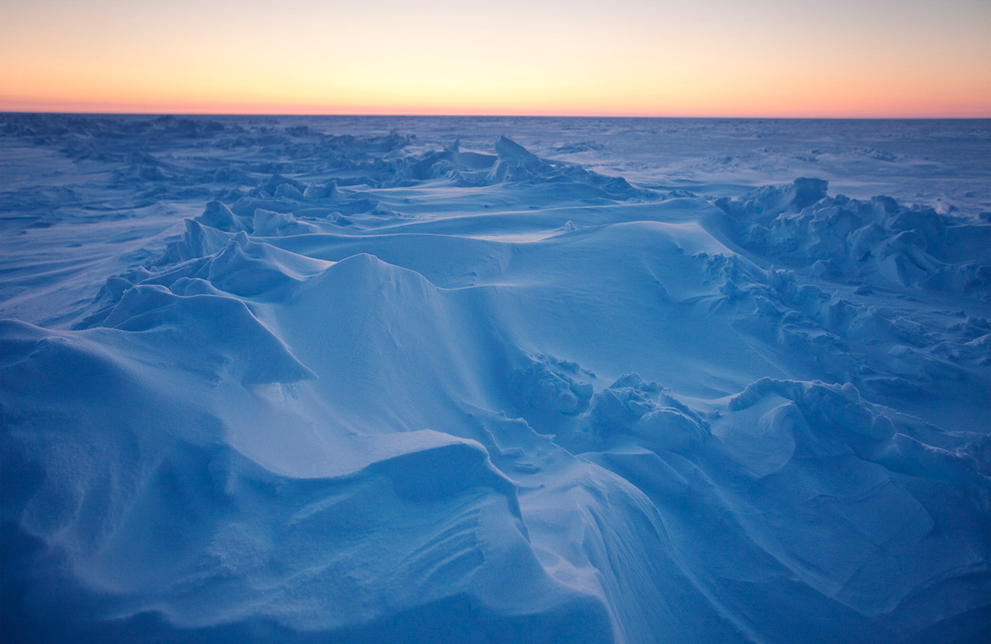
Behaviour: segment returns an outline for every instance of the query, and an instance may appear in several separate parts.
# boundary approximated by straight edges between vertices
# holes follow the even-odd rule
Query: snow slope
[[[258,117],[172,118],[3,115],[0,242],[0,404],[2,408],[2,627],[3,641],[360,642],[971,642],[991,636],[991,174],[986,163],[991,123],[979,122],[822,122]]]

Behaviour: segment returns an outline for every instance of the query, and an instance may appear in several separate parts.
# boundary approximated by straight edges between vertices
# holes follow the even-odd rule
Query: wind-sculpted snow
[[[860,125],[837,123],[834,148],[778,153],[792,124],[740,121],[731,140],[724,122],[549,121],[406,119],[407,133],[377,119],[5,116],[0,121],[10,171],[3,180],[0,384],[2,423],[2,637],[5,642],[977,642],[991,637],[991,226],[980,206],[983,156],[960,166],[971,193],[936,169],[919,190],[950,195],[919,202],[894,196],[850,198],[832,192],[829,180],[848,181],[844,163],[879,183],[894,163],[924,167],[911,145],[865,140]],[[733,155],[647,162],[642,146],[677,141],[688,132],[707,150],[722,140]],[[823,159],[824,179],[797,172],[785,182],[746,182],[803,155]],[[987,123],[940,124],[955,142],[954,127],[987,135]],[[901,124],[904,138],[928,136],[917,124]],[[624,153],[635,180],[614,171]],[[958,152],[932,164],[962,164]],[[763,136],[763,151],[740,152]]]

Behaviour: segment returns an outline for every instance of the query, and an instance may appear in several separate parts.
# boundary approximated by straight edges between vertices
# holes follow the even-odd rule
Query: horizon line
[[[355,112],[351,113],[337,112],[269,112],[173,111],[108,111],[94,110],[72,111],[48,110],[9,110],[0,108],[0,114],[5,115],[111,116],[188,117],[318,117],[369,118],[537,118],[560,119],[574,118],[621,119],[652,119],[739,120],[831,120],[839,121],[904,120],[930,121],[941,120],[991,120],[991,113],[980,116],[941,115],[925,116],[824,116],[808,115],[804,116],[738,115],[687,115],[614,114],[522,113],[415,113]]]

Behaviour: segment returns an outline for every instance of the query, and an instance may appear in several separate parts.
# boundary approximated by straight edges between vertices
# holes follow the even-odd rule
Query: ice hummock
[[[789,123],[737,122],[737,139],[727,138],[723,122],[572,121],[459,119],[406,119],[407,135],[380,119],[82,117],[7,114],[0,122],[12,172],[2,181],[4,275],[0,291],[0,403],[2,407],[2,625],[4,641],[513,642],[937,642],[982,640],[991,624],[991,348],[991,224],[985,214],[987,167],[960,142],[939,161],[958,172],[926,171],[909,188],[886,177],[899,159],[907,176],[926,168],[915,155],[932,154],[916,124],[889,122],[873,143],[857,123],[811,124],[800,141]],[[888,183],[892,196],[836,193],[856,175],[863,185]],[[940,124],[955,142],[963,130],[987,137],[987,122]],[[812,163],[805,145],[810,132],[821,138]]]

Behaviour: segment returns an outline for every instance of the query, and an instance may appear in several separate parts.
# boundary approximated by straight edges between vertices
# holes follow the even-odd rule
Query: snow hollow
[[[991,121],[799,121],[491,118],[67,116],[0,114],[0,489],[2,500],[0,627],[3,642],[556,642],[569,643],[740,642],[980,642],[991,633]]]

